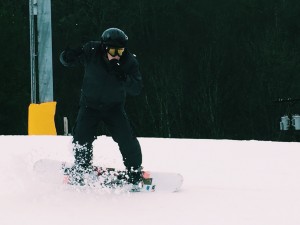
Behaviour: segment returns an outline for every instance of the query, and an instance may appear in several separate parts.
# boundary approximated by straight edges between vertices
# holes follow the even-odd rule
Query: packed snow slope
[[[74,189],[67,185],[60,185],[41,182],[34,173],[32,168],[35,161],[44,158],[72,161],[71,136],[0,136],[0,225],[68,225],[111,225],[218,225],[300,225],[300,143],[290,143],[251,141],[173,139],[139,138],[143,151],[143,167],[148,170],[178,172],[184,176],[184,182],[181,191],[174,193],[132,193],[90,189],[84,190]],[[100,137],[95,141],[94,156],[94,164],[123,168],[121,157],[116,144],[108,137]]]

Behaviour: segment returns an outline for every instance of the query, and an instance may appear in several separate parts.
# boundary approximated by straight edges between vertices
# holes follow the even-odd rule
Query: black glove
[[[64,50],[64,54],[63,57],[66,62],[73,62],[77,60],[78,56],[80,56],[83,52],[83,51],[82,47],[74,48],[76,49],[71,49],[68,47]]]
[[[115,76],[121,81],[126,81],[127,77],[123,70],[122,69],[120,65],[119,60],[115,59],[111,59],[109,62],[110,72]]]

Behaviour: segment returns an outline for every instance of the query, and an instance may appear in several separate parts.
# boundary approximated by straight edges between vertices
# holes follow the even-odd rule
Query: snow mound
[[[193,225],[203,224],[208,225],[264,225],[268,224],[277,225],[281,224],[300,225],[300,143],[289,143],[254,141],[210,140],[140,138],[143,154],[143,165],[145,169],[159,171],[181,173],[184,177],[184,183],[181,191],[174,193],[132,193],[89,189],[81,190],[62,185],[44,183],[37,179],[32,168],[35,161],[44,158],[72,161],[71,136],[0,136],[0,147],[1,151],[0,164],[0,225],[68,224],[77,225],[89,224],[122,225],[126,224],[135,225],[182,225],[186,224]],[[122,160],[116,143],[109,137],[104,136],[97,139],[94,144],[94,163],[102,166],[123,168]]]

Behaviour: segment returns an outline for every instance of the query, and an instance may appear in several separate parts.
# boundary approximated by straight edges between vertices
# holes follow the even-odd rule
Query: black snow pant
[[[83,166],[88,166],[92,164],[93,154],[93,147],[92,143],[97,138],[96,134],[97,128],[100,122],[103,121],[110,133],[113,139],[119,146],[120,151],[122,155],[124,164],[127,169],[136,168],[140,167],[142,163],[142,157],[141,148],[139,143],[137,139],[134,135],[127,116],[123,106],[119,105],[108,109],[99,110],[83,106],[81,106],[77,117],[76,123],[73,129],[73,139],[74,149],[75,163],[80,164]]]

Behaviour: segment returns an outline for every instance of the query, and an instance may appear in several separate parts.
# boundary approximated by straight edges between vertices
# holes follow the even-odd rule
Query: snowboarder
[[[135,96],[140,94],[142,87],[142,79],[137,59],[127,48],[128,37],[123,31],[117,28],[109,28],[103,32],[99,41],[90,41],[83,46],[75,49],[66,48],[60,55],[60,62],[67,67],[72,67],[79,64],[84,65],[85,70],[81,92],[80,102],[80,106],[76,122],[73,128],[73,150],[75,159],[74,168],[75,183],[80,181],[79,175],[88,171],[92,168],[93,150],[93,142],[96,138],[96,132],[98,124],[103,121],[110,133],[114,141],[117,142],[128,174],[127,178],[129,182],[134,184],[139,182],[141,178],[141,172],[142,157],[141,148],[139,143],[131,128],[128,118],[124,109],[126,94]]]

